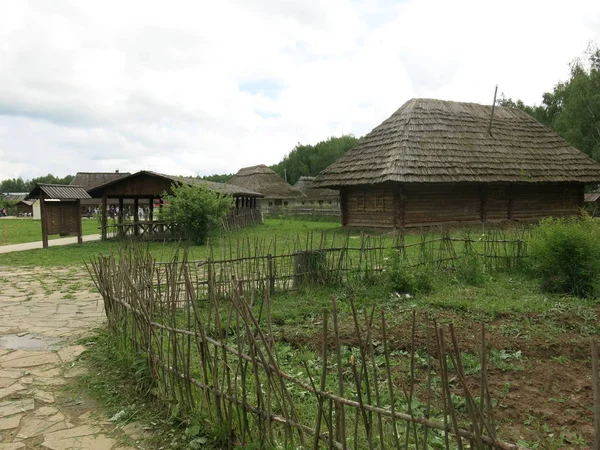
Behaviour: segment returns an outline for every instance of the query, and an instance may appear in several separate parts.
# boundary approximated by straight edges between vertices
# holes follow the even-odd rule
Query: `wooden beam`
[[[348,195],[347,188],[344,188],[340,189],[340,198],[341,220],[341,224],[342,226],[346,226],[348,222],[348,200],[349,196]]]
[[[118,217],[118,222],[119,224],[123,224],[124,222],[124,199],[121,195],[121,197],[119,197],[118,206],[119,210]]]
[[[81,209],[81,202],[78,198],[76,201],[77,215],[77,226],[78,244],[82,244],[83,243],[82,236],[82,222],[83,218],[82,217],[80,207]]]
[[[105,195],[103,198],[102,196],[101,211],[101,237],[102,241],[107,239],[107,198]]]
[[[40,201],[40,212],[41,220],[42,236],[43,248],[48,248],[48,232],[47,215],[47,211],[45,207],[45,201],[42,196],[39,201]]]

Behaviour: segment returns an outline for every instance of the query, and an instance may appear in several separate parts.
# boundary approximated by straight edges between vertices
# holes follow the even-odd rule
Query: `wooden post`
[[[344,188],[340,189],[340,198],[341,220],[341,225],[345,227],[348,223],[348,195],[347,188]]]
[[[107,197],[103,195],[102,199],[101,208],[101,239],[106,241],[107,237]]]
[[[487,184],[483,184],[479,186],[480,196],[480,221],[484,224],[488,223],[487,222]]]
[[[118,223],[123,225],[125,216],[124,211],[124,199],[121,195],[118,199],[119,214],[118,215]]]
[[[512,184],[508,184],[508,198],[507,217],[509,221],[513,221],[513,201],[514,203],[513,194],[513,188]]]
[[[82,244],[83,243],[82,236],[82,220],[81,209],[81,200],[77,198],[76,202],[77,212],[76,218],[77,222],[77,235],[78,239],[77,240],[78,244]]]
[[[401,228],[404,229],[406,224],[405,216],[406,202],[406,197],[404,188],[404,184],[400,184],[400,218]]]
[[[139,217],[138,213],[139,205],[139,201],[138,197],[135,197],[134,200],[134,236],[138,236],[139,234]]]
[[[42,197],[40,197],[40,210],[41,220],[42,236],[43,248],[48,248],[48,238],[47,213],[45,207],[45,199]]]

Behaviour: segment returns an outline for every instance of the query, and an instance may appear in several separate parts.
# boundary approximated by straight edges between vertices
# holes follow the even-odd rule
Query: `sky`
[[[277,163],[299,143],[310,144],[341,134],[365,135],[411,98],[424,97],[491,104],[495,86],[508,97],[539,105],[543,93],[551,90],[558,81],[568,79],[570,61],[583,55],[590,42],[600,45],[600,2],[596,0],[547,1],[527,0],[290,0],[50,1],[0,0],[0,179],[20,177],[28,179],[49,173],[62,176],[80,171],[126,171],[151,170],[174,175],[203,175],[235,172],[244,166]]]

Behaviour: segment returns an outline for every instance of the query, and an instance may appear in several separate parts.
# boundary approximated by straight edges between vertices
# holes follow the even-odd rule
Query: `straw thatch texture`
[[[306,198],[305,194],[299,190],[291,186],[287,183],[276,173],[265,165],[258,165],[241,169],[226,183],[259,192],[267,199],[299,199]]]
[[[46,198],[50,199],[65,200],[90,199],[90,196],[83,187],[72,185],[62,185],[54,184],[38,183],[27,196],[26,199]]]
[[[386,182],[418,183],[477,182],[481,183],[502,182],[526,183],[537,182],[562,182],[591,183],[600,181],[600,165],[578,150],[570,146],[558,135],[521,110],[496,106],[491,133],[487,133],[492,106],[428,99],[413,99],[407,102],[390,117],[364,137],[359,144],[319,174],[315,182],[316,187],[337,187],[376,184]]]
[[[74,179],[71,181],[70,185],[82,186],[87,191],[94,188],[130,175],[130,173],[126,172],[77,172]]]
[[[321,201],[325,201],[337,199],[339,196],[339,191],[323,188],[315,188],[313,184],[315,177],[305,176],[301,176],[298,180],[293,187],[303,192],[309,200]]]

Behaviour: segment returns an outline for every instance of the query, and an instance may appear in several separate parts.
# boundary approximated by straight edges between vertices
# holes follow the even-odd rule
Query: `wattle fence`
[[[205,261],[190,261],[186,251],[178,252],[169,263],[160,263],[138,246],[93,259],[88,268],[103,298],[110,329],[124,350],[145,358],[153,392],[181,417],[201,417],[203,423],[220,430],[220,447],[231,448],[259,443],[261,447],[286,448],[486,448],[515,449],[519,447],[497,438],[492,399],[487,382],[487,346],[484,328],[480,331],[479,374],[467,377],[453,325],[440,325],[430,318],[413,315],[410,337],[404,344],[390,337],[389,316],[375,308],[359,310],[351,299],[332,298],[331,305],[313,322],[320,327],[318,351],[300,350],[292,358],[274,330],[271,312],[273,292],[294,289],[306,283],[335,283],[373,279],[386,269],[389,258],[399,257],[409,266],[431,265],[441,270],[451,270],[455,262],[466,254],[476,254],[496,270],[517,267],[526,256],[526,245],[521,238],[508,239],[504,235],[452,237],[449,233],[424,235],[416,240],[402,235],[389,237],[313,235],[290,241],[241,240],[213,247]],[[425,350],[416,351],[415,335],[425,336]]]

